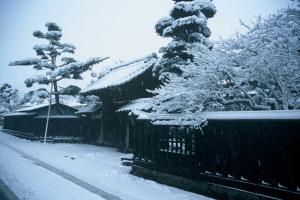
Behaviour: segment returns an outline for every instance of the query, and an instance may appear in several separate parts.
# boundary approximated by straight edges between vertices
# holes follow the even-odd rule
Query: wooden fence
[[[208,120],[208,125],[201,130],[192,127],[182,126],[153,125],[149,120],[138,120],[136,123],[136,128],[134,136],[134,165],[145,168],[195,180],[201,180],[206,179],[210,181],[254,192],[260,191],[261,193],[275,195],[278,193],[277,197],[283,198],[292,194],[290,197],[299,197],[300,183],[300,120],[285,120],[281,119],[273,120]]]

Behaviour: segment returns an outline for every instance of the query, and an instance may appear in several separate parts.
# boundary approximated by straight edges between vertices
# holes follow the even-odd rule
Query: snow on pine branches
[[[156,31],[160,36],[174,38],[166,47],[161,48],[160,51],[163,54],[160,60],[154,68],[154,72],[161,80],[166,82],[170,81],[173,76],[177,75],[182,76],[185,66],[195,64],[195,58],[197,55],[192,54],[198,50],[202,51],[205,49],[212,49],[212,43],[207,39],[210,35],[210,31],[207,26],[207,19],[213,17],[217,10],[211,0],[180,0],[182,1],[175,0],[174,6],[171,10],[169,16],[163,18],[156,23],[155,27]]]
[[[207,25],[207,20],[215,15],[216,9],[211,0],[191,0],[189,1],[175,1],[174,7],[170,10],[170,16],[160,19],[155,26],[156,31],[160,36],[174,38],[167,46],[160,49],[162,57],[157,63],[154,68],[154,72],[164,84],[159,88],[151,92],[157,95],[152,98],[154,106],[152,107],[153,112],[162,113],[194,113],[203,110],[203,106],[201,102],[206,95],[211,92],[211,88],[208,88],[207,85],[213,85],[216,78],[214,74],[215,68],[211,61],[212,56],[210,51],[213,43],[209,41],[210,31]]]
[[[91,69],[92,66],[101,62],[108,58],[92,58],[84,62],[80,62],[71,57],[63,57],[66,53],[70,54],[74,54],[76,48],[74,45],[67,43],[61,43],[60,40],[62,36],[62,30],[56,23],[51,22],[44,24],[48,31],[44,32],[38,30],[33,32],[33,36],[40,39],[45,39],[47,42],[47,44],[39,44],[34,46],[33,49],[35,51],[38,58],[30,58],[12,62],[8,65],[12,66],[21,65],[29,66],[27,65],[33,66],[34,69],[39,70],[46,70],[46,74],[32,77],[25,80],[26,87],[31,87],[34,83],[43,84],[49,84],[53,79],[54,91],[55,99],[57,104],[59,101],[59,93],[58,89],[57,82],[63,79],[82,79],[81,74],[86,71]]]

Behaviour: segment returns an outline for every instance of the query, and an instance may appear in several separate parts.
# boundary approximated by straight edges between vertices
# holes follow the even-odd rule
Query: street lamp
[[[50,114],[51,110],[52,98],[53,82],[53,79],[51,79],[51,86],[49,100],[48,111],[46,123],[44,138],[44,143],[46,143],[48,128]]]

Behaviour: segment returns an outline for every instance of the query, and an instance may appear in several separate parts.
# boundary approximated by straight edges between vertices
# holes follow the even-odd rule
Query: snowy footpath
[[[203,196],[160,184],[134,176],[129,173],[130,167],[121,165],[120,158],[128,155],[117,152],[115,149],[91,145],[77,144],[45,144],[38,142],[33,142],[17,138],[0,131],[0,178],[16,195],[19,199],[26,200],[91,200],[95,199],[100,200],[104,199],[109,200],[174,200],[185,200],[210,199]]]

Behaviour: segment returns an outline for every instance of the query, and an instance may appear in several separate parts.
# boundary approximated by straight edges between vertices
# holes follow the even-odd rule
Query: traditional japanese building
[[[4,115],[4,121],[3,130],[7,131],[11,134],[21,137],[35,140],[42,139],[44,136],[46,123],[48,112],[48,104],[43,104],[35,106],[26,107]],[[49,116],[48,137],[48,141],[81,141],[83,131],[83,127],[80,118],[74,113],[79,110],[72,107],[62,104],[57,104],[53,103],[51,106],[51,111]]]
[[[101,98],[102,106],[102,114],[99,120],[100,127],[98,132],[97,143],[111,145],[118,148],[123,151],[130,149],[131,131],[133,125],[128,117],[128,113],[116,112],[117,110],[131,101],[140,98],[152,97],[152,94],[147,92],[147,89],[154,89],[159,85],[159,81],[152,74],[153,67],[157,60],[156,54],[151,54],[151,55],[129,62],[123,63],[110,68],[107,73],[91,85],[81,91],[82,94],[87,95],[95,95]]]

